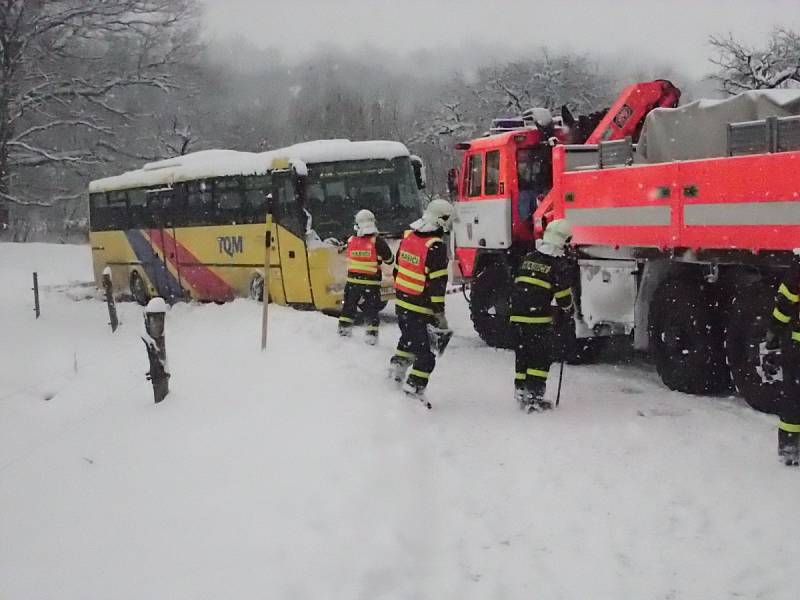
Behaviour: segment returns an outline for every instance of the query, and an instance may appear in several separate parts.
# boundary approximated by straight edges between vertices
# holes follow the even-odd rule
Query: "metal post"
[[[37,272],[33,272],[33,287],[32,289],[34,293],[34,304],[35,302],[34,311],[37,320],[40,316],[39,288],[38,285],[38,276]]]
[[[109,314],[109,323],[112,329],[114,333],[118,327],[119,323],[113,292],[113,287],[110,267],[106,267],[103,272],[102,277],[102,282]]]
[[[268,308],[270,295],[270,288],[269,284],[270,280],[271,259],[272,233],[273,216],[272,213],[272,194],[267,194],[266,199],[266,207],[267,211],[266,220],[265,253],[262,302],[263,303],[262,314],[262,327],[261,350],[265,351],[267,342],[268,316]]]
[[[150,300],[145,310],[144,318],[145,332],[142,338],[147,350],[150,367],[150,371],[145,375],[152,383],[155,403],[161,402],[169,392],[168,384],[170,376],[168,369],[165,342],[165,317],[167,306],[163,298],[157,297]]]
[[[556,402],[556,406],[559,406],[561,393],[563,376],[564,366],[564,361],[563,358],[560,364],[559,377],[557,392]]]

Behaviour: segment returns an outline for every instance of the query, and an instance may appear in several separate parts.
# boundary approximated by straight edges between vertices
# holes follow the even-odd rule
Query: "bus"
[[[130,294],[140,305],[157,295],[172,303],[182,300],[224,302],[248,296],[260,299],[263,294],[267,199],[272,198],[273,216],[269,301],[296,307],[335,312],[340,310],[347,270],[343,246],[353,231],[353,215],[363,207],[375,213],[382,234],[396,248],[408,224],[422,215],[421,192],[425,184],[423,163],[401,143],[386,141],[319,140],[261,153],[220,150],[202,151],[143,165],[140,169],[89,183],[90,237],[96,285],[100,286],[104,269],[110,269],[116,291]],[[393,297],[391,270],[385,265],[381,293],[385,302]]]

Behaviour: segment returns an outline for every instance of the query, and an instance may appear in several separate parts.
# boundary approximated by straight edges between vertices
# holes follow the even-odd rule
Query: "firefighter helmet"
[[[412,223],[411,228],[419,232],[432,232],[441,229],[445,231],[449,231],[451,224],[451,220],[454,210],[452,204],[442,199],[437,198],[431,201],[423,212],[422,218]]]
[[[355,216],[355,224],[354,228],[359,236],[376,234],[378,231],[374,214],[370,211],[362,208]]]
[[[572,236],[572,228],[570,223],[565,219],[557,219],[548,224],[542,238],[543,241],[559,248],[563,248],[570,240]]]

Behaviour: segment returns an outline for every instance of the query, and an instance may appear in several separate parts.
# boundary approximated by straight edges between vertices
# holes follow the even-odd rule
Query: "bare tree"
[[[736,94],[748,90],[790,87],[800,85],[800,34],[785,28],[777,28],[771,34],[764,49],[749,47],[735,40],[732,36],[722,37],[710,37],[709,42],[716,51],[716,55],[709,60],[718,67],[718,72],[711,77],[721,85],[722,90],[730,94]]]
[[[136,89],[147,88],[164,93],[177,87],[173,67],[193,51],[195,13],[194,0],[0,0],[0,200],[18,204],[51,204],[61,199],[57,193],[44,200],[31,190],[29,182],[58,177],[66,171],[80,171],[92,165],[115,159],[117,153],[126,151],[116,134],[121,131],[135,129],[140,112],[132,100]]]

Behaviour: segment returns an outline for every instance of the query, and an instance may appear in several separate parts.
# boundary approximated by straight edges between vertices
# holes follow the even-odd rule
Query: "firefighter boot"
[[[408,380],[403,384],[402,389],[408,398],[417,400],[431,410],[432,406],[427,400],[425,396],[425,387],[418,386]]]
[[[412,361],[408,358],[395,355],[390,361],[388,376],[391,380],[399,386],[403,383],[407,371]]]
[[[514,400],[520,409],[524,408],[526,404],[526,399],[529,393],[523,388],[515,388],[514,395]]]
[[[378,327],[374,326],[367,326],[365,339],[365,343],[369,345],[373,346],[377,345],[378,339]]]
[[[800,433],[790,432],[779,429],[779,456],[782,462],[787,466],[798,466],[800,463]]]
[[[340,320],[338,326],[338,334],[342,337],[351,337],[352,333],[352,324],[345,321]]]
[[[537,382],[533,384],[529,383],[529,387],[527,391],[524,406],[527,412],[542,412],[552,409],[552,404],[549,400],[545,400],[544,396],[546,388],[546,384]]]

